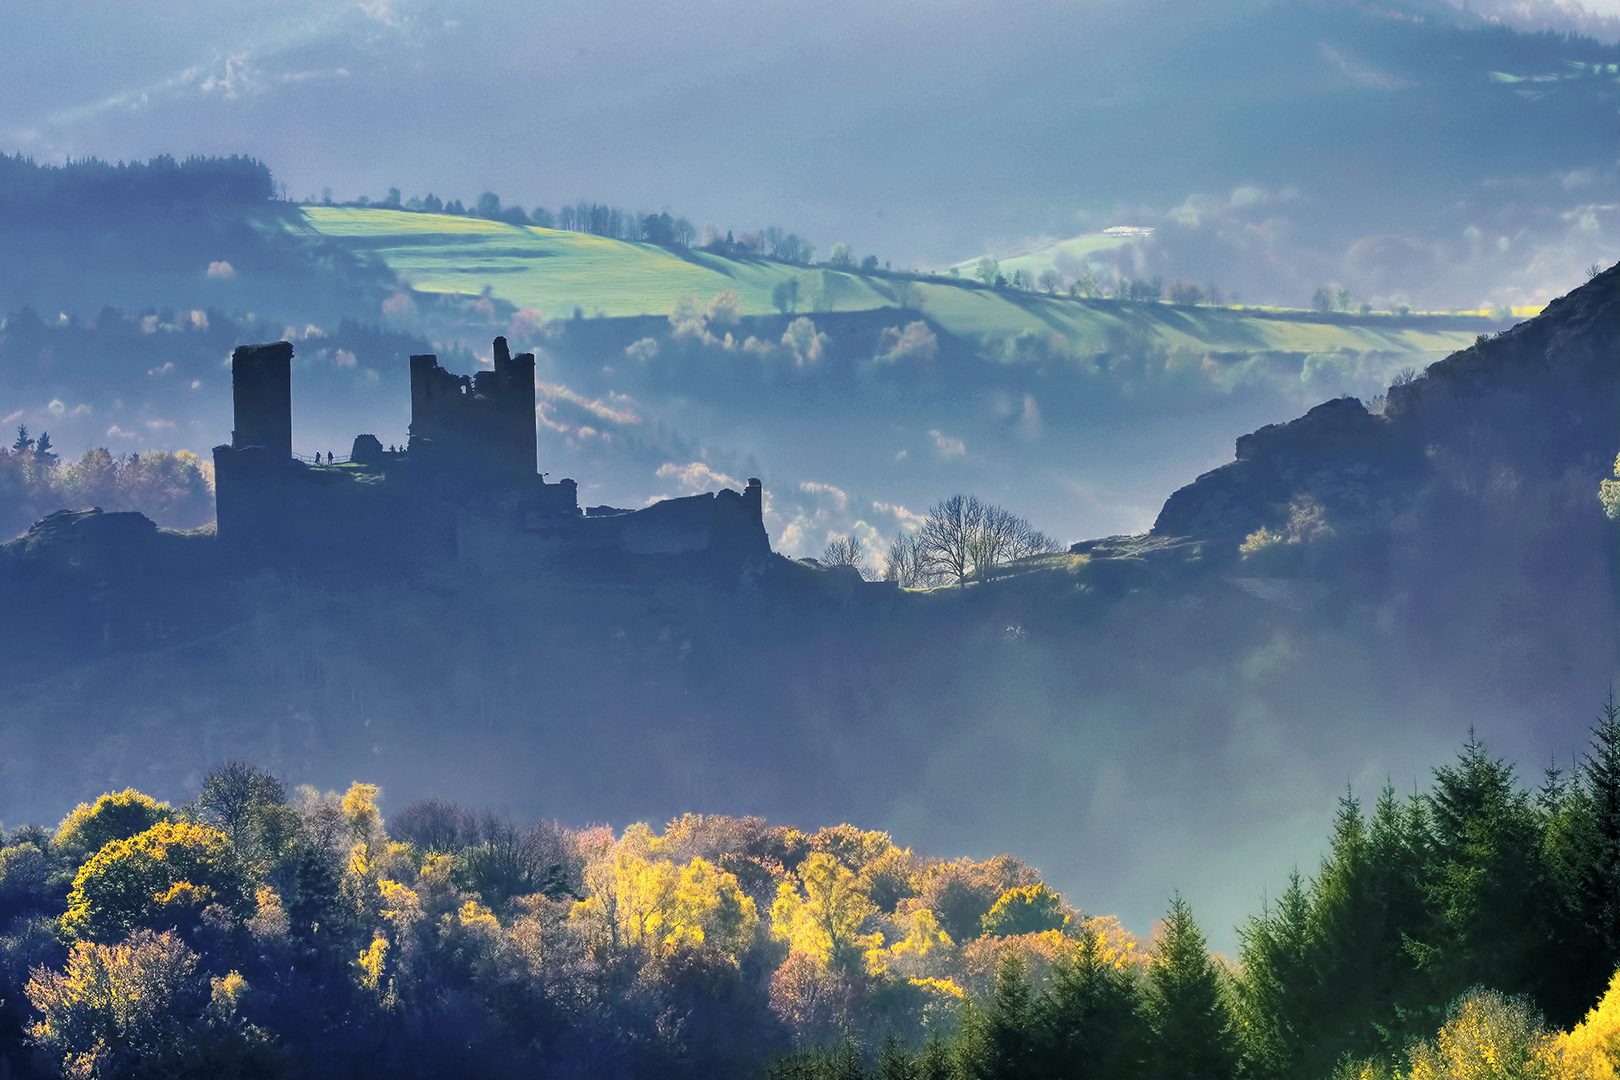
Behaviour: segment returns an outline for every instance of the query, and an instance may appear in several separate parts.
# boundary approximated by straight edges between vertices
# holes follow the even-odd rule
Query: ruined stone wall
[[[361,565],[383,570],[395,565],[404,570],[425,560],[454,558],[456,546],[454,510],[404,478],[347,466],[312,466],[296,461],[271,461],[257,447],[239,451],[224,446],[215,448],[217,533],[224,548],[239,557],[274,563],[328,562]]]
[[[770,553],[769,542],[762,518],[763,489],[759,479],[751,477],[743,493],[728,490],[660,501],[639,510],[614,515],[594,514],[582,519],[581,544],[614,547],[632,554],[684,554],[706,552],[744,556]]]
[[[636,511],[582,517],[573,480],[548,485],[535,469],[534,355],[511,356],[504,338],[495,339],[494,370],[466,376],[446,372],[432,355],[411,356],[412,414],[408,452],[388,455],[371,435],[357,438],[351,463],[310,466],[291,457],[290,372],[291,344],[238,348],[234,382],[238,426],[232,445],[215,447],[217,523],[222,547],[240,556],[272,562],[330,561],[388,567],[458,559],[494,564],[544,556],[562,549],[609,551],[635,556],[705,555],[746,561],[771,554],[764,523],[761,481],[751,478],[743,492],[730,490],[664,501]]]
[[[412,459],[459,485],[482,488],[524,482],[536,475],[537,438],[534,409],[534,355],[527,353],[512,357],[504,337],[494,341],[494,370],[466,376],[445,371],[432,353],[410,357],[412,413],[409,448]]]

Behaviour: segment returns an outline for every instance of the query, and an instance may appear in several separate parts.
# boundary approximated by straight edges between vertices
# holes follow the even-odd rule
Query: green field
[[[1017,271],[1021,271],[1032,281],[1038,280],[1040,273],[1065,259],[1083,262],[1087,256],[1121,247],[1129,242],[1128,237],[1094,233],[1047,242],[1028,250],[1011,253],[996,260],[999,271],[1009,278]],[[960,275],[971,279],[975,274],[979,260],[975,258],[957,264],[953,267]]]
[[[1075,299],[1007,289],[990,291],[964,280],[873,275],[783,264],[765,259],[733,259],[702,251],[676,252],[653,245],[467,217],[372,208],[308,206],[297,229],[334,240],[379,259],[418,292],[469,295],[488,294],[551,319],[576,314],[603,317],[668,314],[684,295],[706,300],[724,289],[736,289],[745,315],[773,313],[772,289],[789,279],[799,281],[799,312],[872,310],[887,307],[921,310],[945,330],[964,336],[1010,338],[1023,333],[1060,334],[1072,350],[1101,351],[1129,343],[1205,351],[1404,352],[1438,357],[1465,346],[1490,325],[1478,316],[1322,316],[1315,313]]]

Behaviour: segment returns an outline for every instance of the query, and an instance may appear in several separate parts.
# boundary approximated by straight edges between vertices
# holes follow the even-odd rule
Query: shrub
[[[1550,1038],[1539,1016],[1525,997],[1510,998],[1494,990],[1478,988],[1466,994],[1452,1005],[1448,1019],[1433,1042],[1419,1042],[1409,1050],[1409,1080],[1470,1080],[1474,1078],[1509,1077],[1530,1080],[1549,1076],[1544,1054]]]
[[[77,1078],[267,1076],[279,1071],[266,1033],[237,1019],[237,1010],[248,986],[236,971],[207,982],[196,973],[198,957],[174,933],[141,931],[115,946],[83,942],[76,945],[63,972],[37,969],[25,993],[41,1017],[28,1029],[39,1048],[55,1061],[65,1076]]]

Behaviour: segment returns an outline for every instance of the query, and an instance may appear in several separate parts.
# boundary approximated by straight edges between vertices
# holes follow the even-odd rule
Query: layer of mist
[[[755,814],[812,825],[852,819],[938,853],[1018,851],[1076,903],[1145,931],[1173,887],[1193,899],[1219,947],[1255,902],[1255,881],[1282,884],[1291,866],[1311,867],[1337,796],[1419,784],[1471,728],[1510,760],[1570,762],[1619,666],[1615,527],[1596,497],[1620,439],[1613,410],[1616,268],[1534,321],[1455,356],[1392,393],[1384,418],[1342,399],[1244,440],[1239,459],[1175,496],[1149,536],[1089,544],[967,588],[908,595],[779,558],[757,568],[675,558],[624,563],[484,552],[409,581],[380,579],[333,552],[300,552],[292,565],[248,575],[216,561],[211,539],[61,520],[8,547],[4,589],[31,629],[10,651],[0,734],[7,748],[0,817],[52,820],[62,801],[129,784],[178,798],[215,762],[248,757],[294,781],[339,788],[358,775],[382,782],[390,806],[431,794],[575,822],[661,820],[689,810]]]

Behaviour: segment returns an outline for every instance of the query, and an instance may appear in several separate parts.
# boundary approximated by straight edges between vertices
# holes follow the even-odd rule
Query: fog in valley
[[[1213,948],[1236,955],[1241,922],[1323,856],[1337,799],[1425,789],[1473,731],[1533,785],[1549,762],[1571,769],[1620,670],[1615,522],[1599,496],[1615,478],[1620,6],[1583,5],[1125,0],[786,5],[416,1],[103,5],[72,1],[12,12],[0,53],[0,420],[16,443],[0,475],[1,575],[11,631],[0,703],[0,821],[52,825],[79,802],[128,785],[180,805],[221,762],[244,758],[294,784],[380,783],[385,813],[430,795],[579,826],[751,813],[808,830],[847,821],[938,856],[1017,854],[1088,915],[1113,915],[1146,940],[1174,890],[1191,901]],[[399,461],[412,437],[411,356],[433,353],[452,374],[495,374],[496,339],[534,357],[538,473],[578,482],[578,507],[626,510],[762,481],[760,520],[770,551],[574,543],[511,506],[438,480],[451,541],[429,559],[393,561],[341,535],[243,554],[215,521],[214,447],[233,443],[232,349],[290,340],[292,454],[348,456],[363,432]],[[916,592],[882,580],[891,548],[958,492],[1004,508],[1052,541],[1038,554]],[[559,215],[583,203],[686,222],[685,242],[573,226]],[[580,282],[531,299],[519,242],[565,245]],[[420,254],[497,221],[512,227],[449,270]],[[116,201],[146,181],[55,167],[159,158],[151,193]],[[405,261],[397,237],[454,199],[461,207]],[[123,517],[41,518],[88,507],[144,513],[167,533]],[[828,567],[828,544],[854,538],[864,566]],[[242,189],[177,195],[187,170]],[[786,229],[815,247],[813,258],[771,250]]]

